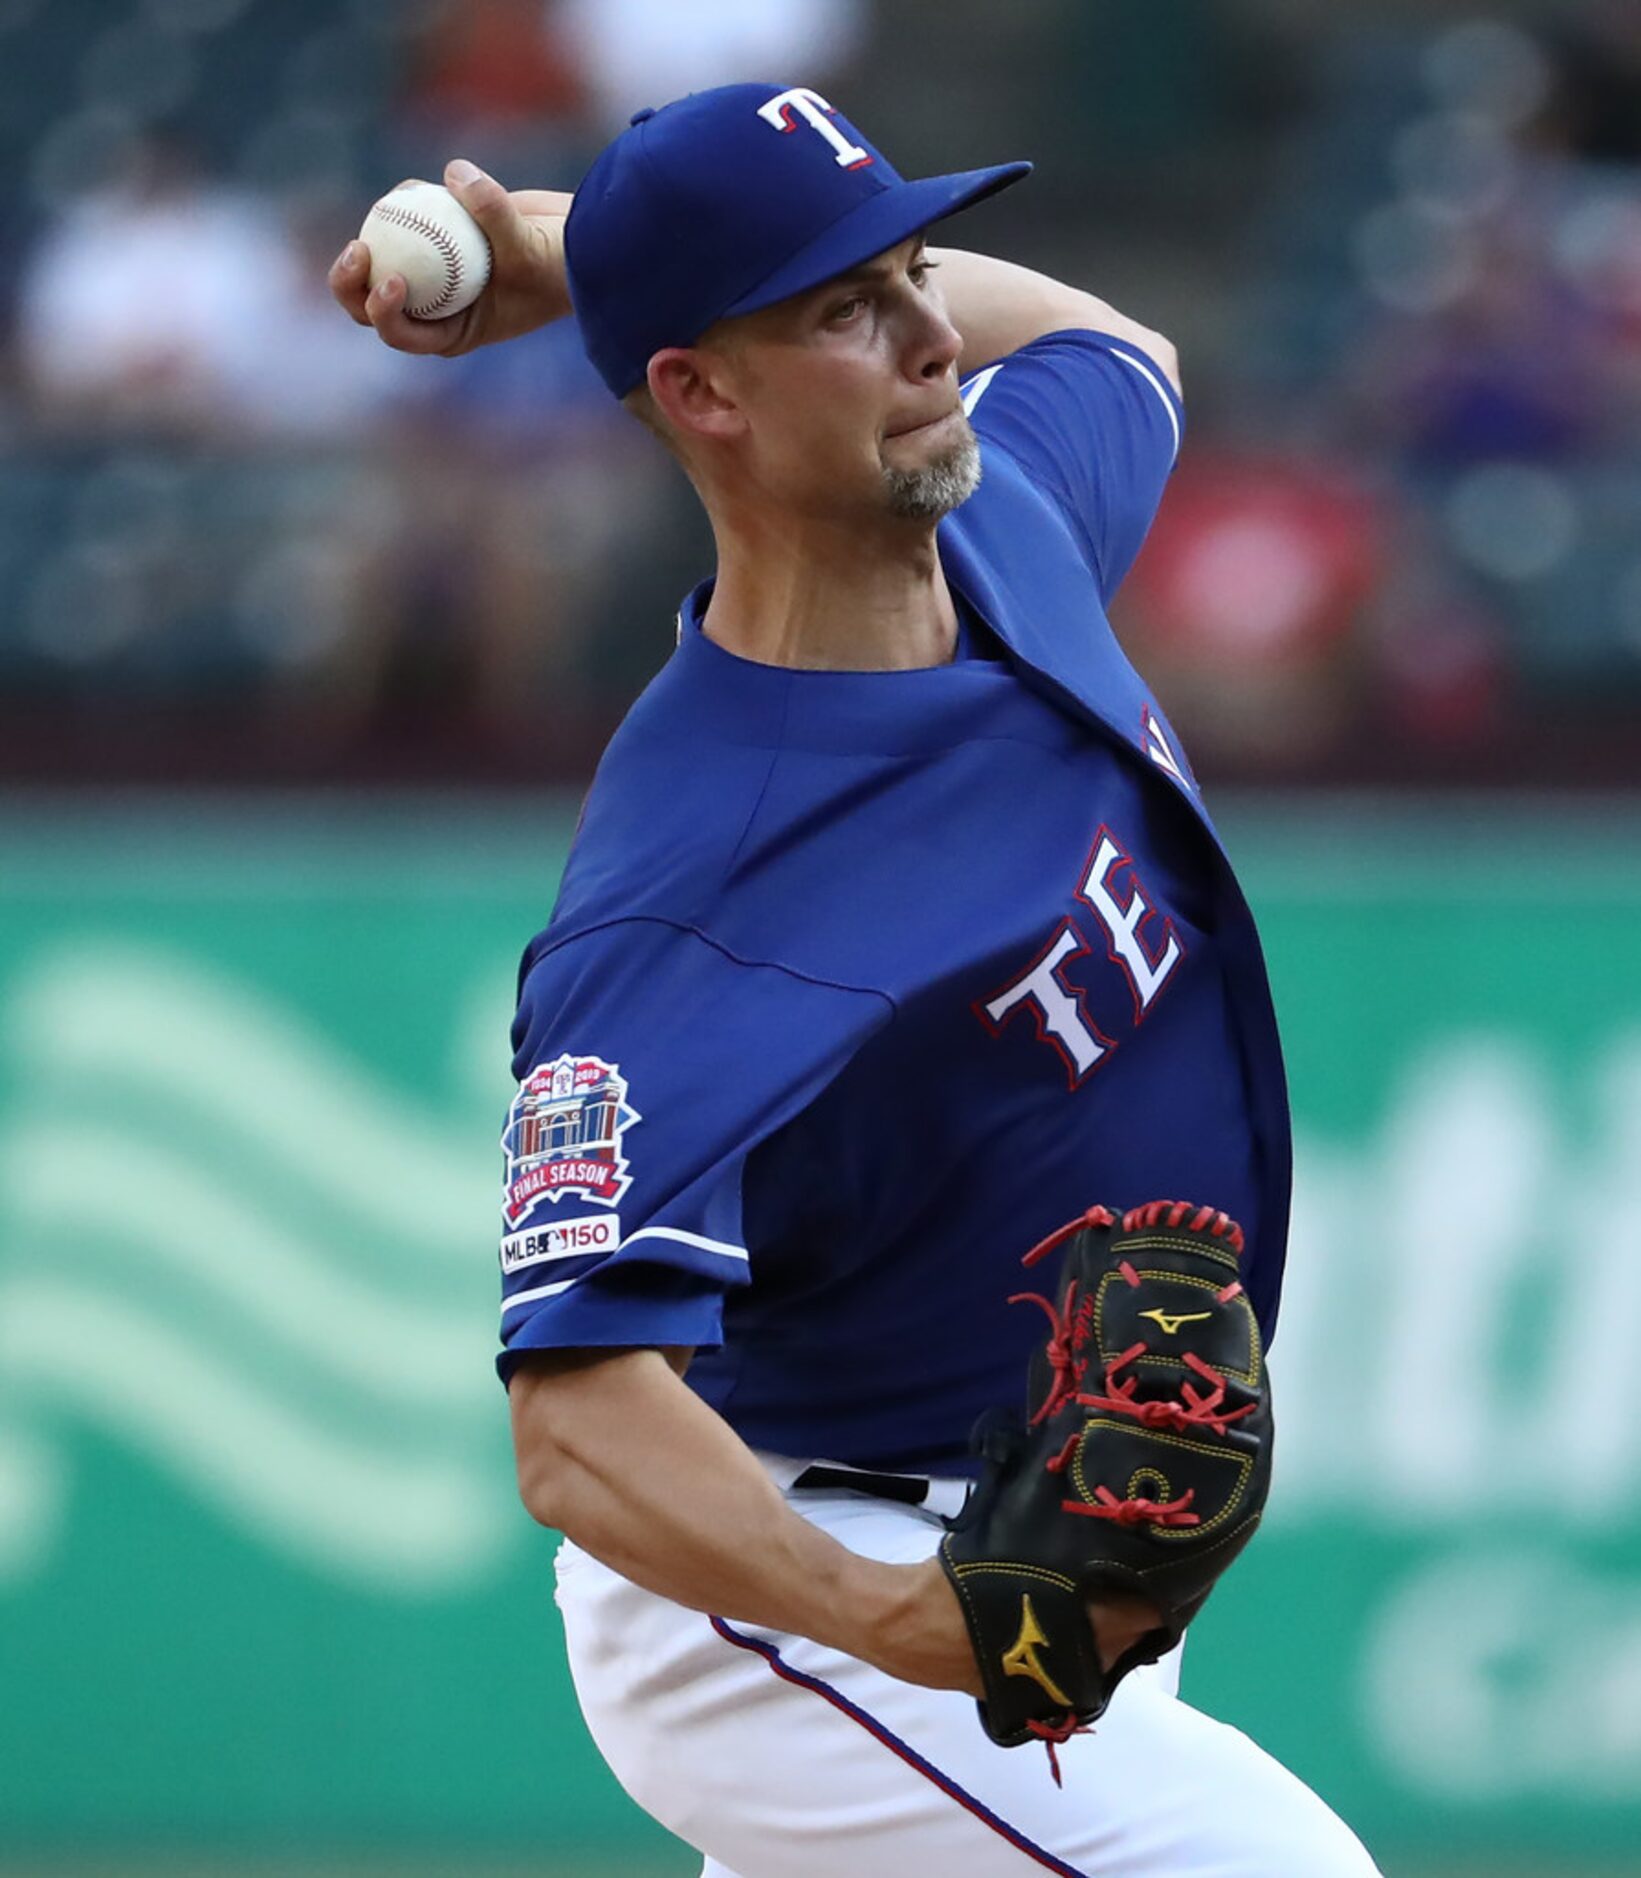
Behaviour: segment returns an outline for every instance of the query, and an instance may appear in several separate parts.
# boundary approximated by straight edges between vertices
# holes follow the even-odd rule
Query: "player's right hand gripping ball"
[[[1057,1743],[1099,1718],[1122,1676],[1170,1650],[1256,1527],[1268,1492],[1273,1423],[1259,1330],[1237,1274],[1242,1232],[1223,1212],[1179,1202],[1153,1202],[1122,1215],[1097,1205],[1026,1254],[1027,1266],[1065,1246],[1056,1296],[1020,1295],[1048,1313],[1051,1335],[1030,1366],[1028,1424],[992,1422],[979,1435],[986,1475],[941,1546],[941,1560],[962,1604],[986,1688],[980,1717],[991,1739],[1008,1747],[1038,1738]],[[1158,1610],[1160,1622],[1107,1668],[1102,1667],[1087,1604],[1112,1594],[1142,1597]]]

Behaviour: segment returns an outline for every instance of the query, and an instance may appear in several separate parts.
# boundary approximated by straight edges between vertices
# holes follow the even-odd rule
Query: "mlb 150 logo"
[[[620,1218],[615,1212],[563,1221],[552,1221],[507,1235],[500,1244],[500,1264],[505,1276],[539,1264],[591,1254],[609,1254],[619,1250],[621,1237]]]

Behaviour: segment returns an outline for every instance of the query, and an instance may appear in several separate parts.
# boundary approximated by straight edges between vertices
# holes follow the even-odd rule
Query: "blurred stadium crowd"
[[[676,471],[603,392],[567,329],[452,362],[397,359],[331,305],[324,270],[377,193],[465,153],[510,183],[568,187],[633,108],[736,76],[801,79],[833,95],[908,173],[1030,154],[1037,177],[953,236],[1067,274],[1181,340],[1193,434],[1161,520],[1121,603],[1119,625],[1211,775],[1247,780],[1608,784],[1641,779],[1641,16],[1631,0],[1502,8],[1171,0],[1169,30],[1135,0],[402,0],[0,0],[0,131],[16,186],[0,208],[6,289],[0,408],[0,772],[13,780],[571,780],[584,776],[629,697],[667,651],[677,596],[706,568],[709,543]]]

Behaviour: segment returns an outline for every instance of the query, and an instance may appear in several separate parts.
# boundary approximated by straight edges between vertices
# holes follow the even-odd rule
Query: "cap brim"
[[[861,264],[924,229],[1013,184],[1031,172],[1032,164],[1022,161],[987,168],[898,183],[858,205],[717,316],[723,319],[753,312],[810,289]]]

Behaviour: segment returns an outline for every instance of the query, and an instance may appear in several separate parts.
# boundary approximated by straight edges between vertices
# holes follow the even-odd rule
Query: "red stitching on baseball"
[[[436,312],[458,293],[462,283],[462,271],[459,251],[453,237],[444,229],[411,211],[398,206],[379,203],[376,212],[385,220],[407,229],[424,234],[439,248],[446,262],[447,278],[445,288],[436,298],[421,309],[421,317]]]

